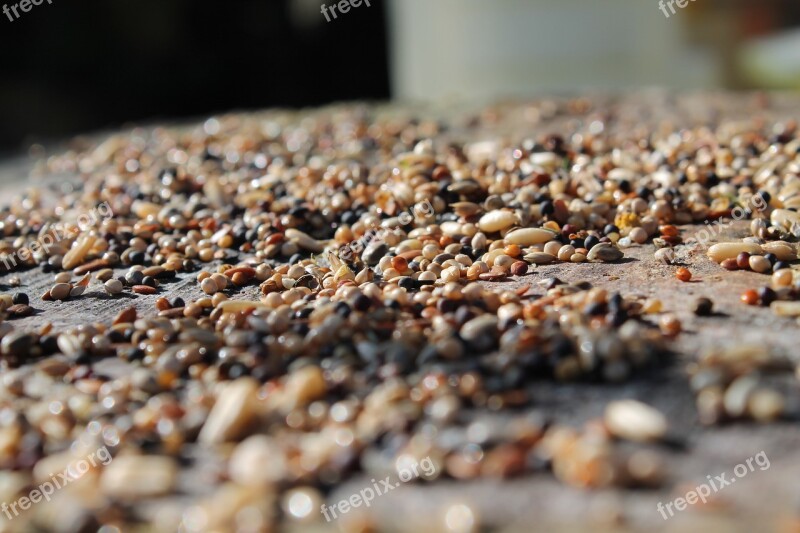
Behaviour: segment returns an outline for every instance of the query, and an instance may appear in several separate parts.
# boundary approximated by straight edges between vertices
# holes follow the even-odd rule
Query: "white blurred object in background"
[[[562,90],[617,89],[651,86],[674,88],[703,88],[719,86],[721,75],[710,52],[687,45],[679,14],[666,19],[655,1],[626,0],[389,0],[392,88],[395,99],[434,100],[449,98],[476,100],[529,95],[537,92]]]

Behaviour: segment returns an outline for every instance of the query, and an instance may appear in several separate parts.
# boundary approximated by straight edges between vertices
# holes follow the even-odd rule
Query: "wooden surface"
[[[789,371],[774,379],[789,392],[791,419],[766,426],[744,422],[709,428],[699,425],[684,367],[703,350],[714,346],[761,345],[795,363],[800,357],[800,334],[795,320],[775,317],[769,309],[748,307],[737,302],[742,290],[765,284],[767,277],[750,272],[726,272],[699,253],[689,263],[695,279],[684,284],[674,278],[674,267],[655,261],[652,244],[627,248],[624,264],[563,264],[540,266],[521,281],[504,283],[509,286],[527,284],[552,275],[567,281],[587,280],[598,286],[641,298],[658,298],[683,321],[685,330],[674,345],[675,361],[659,375],[637,378],[625,385],[531,383],[530,390],[534,401],[530,411],[543,413],[562,423],[579,424],[601,415],[607,402],[620,398],[638,398],[658,408],[668,417],[678,444],[671,446],[656,446],[668,462],[668,482],[658,490],[617,490],[586,492],[564,486],[547,473],[506,481],[459,482],[450,480],[406,485],[374,501],[371,509],[382,528],[424,531],[443,531],[442,512],[449,503],[469,503],[478,513],[482,523],[489,528],[513,531],[581,531],[585,528],[684,531],[749,531],[756,527],[764,531],[787,526],[800,509],[800,432],[798,421],[798,384]],[[37,269],[0,276],[3,292],[26,291],[37,315],[14,321],[15,328],[37,328],[48,321],[58,328],[96,321],[109,322],[119,310],[134,304],[141,314],[154,314],[154,300],[163,295],[196,299],[202,295],[192,275],[164,285],[162,295],[109,297],[96,284],[79,299],[66,302],[45,302],[39,298],[52,283],[52,276]],[[766,452],[772,466],[764,471],[756,470],[718,494],[716,506],[695,506],[664,522],[655,505],[679,497],[709,476],[732,471],[734,466],[761,451]],[[25,179],[30,165],[27,161],[6,164],[0,171],[0,182],[9,190],[17,188],[21,179]],[[368,478],[355,478],[342,485],[329,498],[330,504],[370,485]],[[692,315],[693,302],[702,295],[711,298],[720,314],[705,319]],[[120,361],[106,360],[96,365],[97,371],[111,375],[128,370]],[[746,224],[732,224],[716,239],[722,241],[746,234]],[[188,494],[203,492],[203,486],[186,478],[182,484]],[[257,287],[245,288],[238,298],[256,297]],[[23,284],[18,290],[8,287],[11,276],[18,276]],[[683,236],[691,236],[699,227],[683,226]],[[52,179],[35,185],[48,186]]]

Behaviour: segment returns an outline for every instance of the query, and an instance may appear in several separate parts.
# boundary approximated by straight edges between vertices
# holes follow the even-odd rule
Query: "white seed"
[[[548,264],[554,262],[557,258],[554,256],[546,253],[540,252],[534,252],[524,256],[524,260],[534,264]]]
[[[112,295],[121,293],[123,289],[123,283],[117,279],[110,279],[104,283],[104,288],[108,293]]]
[[[771,303],[770,307],[775,314],[779,316],[784,316],[793,317],[800,316],[800,301],[775,301]]]
[[[211,295],[218,292],[218,287],[215,281],[209,277],[204,279],[201,283],[201,290],[205,293]]]
[[[716,244],[710,247],[707,253],[708,257],[715,262],[720,263],[726,259],[735,258],[742,252],[746,252],[751,255],[758,255],[762,253],[761,247],[756,244],[740,242],[742,243],[722,243]]]
[[[667,434],[668,424],[664,415],[652,407],[636,400],[622,400],[610,403],[605,410],[605,425],[611,434],[624,439],[640,442],[648,442],[662,439]]]
[[[514,230],[505,235],[504,239],[507,244],[515,244],[521,246],[530,246],[536,244],[546,243],[553,240],[556,234],[552,231],[539,228],[523,228]]]
[[[770,220],[773,225],[789,230],[791,229],[794,224],[800,224],[800,213],[785,209],[775,209],[770,216]]]
[[[570,245],[563,245],[559,250],[557,254],[558,259],[562,261],[569,261],[573,254],[575,254],[575,250],[574,246]]]
[[[764,253],[772,253],[781,261],[793,261],[797,259],[797,252],[791,244],[781,241],[773,241],[765,243],[761,246]]]
[[[477,224],[482,231],[491,233],[500,231],[511,226],[517,222],[517,217],[512,211],[502,210],[497,210],[484,214]]]
[[[551,241],[546,243],[543,249],[543,252],[549,254],[553,256],[558,256],[558,252],[563,246],[561,242],[557,241]]]
[[[647,241],[648,235],[644,229],[640,227],[632,228],[628,236],[632,241],[639,244],[643,244]]]
[[[756,272],[760,273],[764,273],[771,270],[772,266],[769,260],[762,256],[758,255],[753,255],[749,257],[749,263],[750,269]]]
[[[314,253],[321,253],[324,249],[324,245],[307,234],[294,228],[290,228],[285,231],[286,238],[296,243],[301,248]]]

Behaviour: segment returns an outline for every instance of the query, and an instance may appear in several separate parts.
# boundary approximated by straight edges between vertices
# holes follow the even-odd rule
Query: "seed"
[[[741,295],[740,300],[744,303],[748,305],[758,305],[759,297],[756,291],[752,289],[748,289]]]
[[[137,312],[136,307],[129,307],[118,313],[114,320],[112,324],[131,323],[135,322],[137,316]]]
[[[710,316],[713,311],[713,303],[709,298],[702,297],[697,299],[695,303],[694,314],[698,316]]]
[[[629,232],[628,237],[634,242],[638,244],[643,244],[647,241],[648,237],[647,232],[643,228],[639,227],[635,227]]]
[[[49,290],[50,296],[53,300],[64,300],[69,297],[70,292],[72,289],[72,285],[67,283],[57,283]]]
[[[106,292],[112,295],[118,294],[122,292],[123,288],[123,283],[116,279],[110,279],[104,283],[104,288]]]
[[[749,258],[749,265],[751,269],[755,272],[761,273],[765,273],[772,270],[772,266],[768,259],[762,256],[754,255]]]
[[[166,298],[162,297],[158,299],[157,299],[155,303],[155,306],[157,310],[162,311],[167,310],[171,308],[169,301]]]
[[[783,229],[790,230],[795,224],[800,225],[800,213],[784,209],[776,209],[771,213],[770,220],[773,226],[785,228]]]
[[[684,267],[677,268],[677,270],[675,275],[677,279],[683,282],[689,282],[692,278],[692,274],[688,269]]]
[[[406,259],[397,255],[396,257],[392,258],[392,266],[399,272],[405,272],[408,267],[408,263]]]
[[[27,294],[23,293],[19,292],[21,293],[15,293],[12,298],[12,304],[25,304],[25,305],[29,304],[29,298]]]
[[[204,293],[211,295],[215,293],[219,290],[218,286],[214,280],[209,277],[202,280],[201,284],[201,288]]]
[[[750,269],[750,254],[746,252],[742,252],[737,255],[736,260],[737,268],[746,270]]]
[[[641,402],[633,400],[612,401],[606,408],[604,420],[607,428],[611,434],[620,438],[638,442],[649,442],[661,440],[665,437],[668,427],[666,418],[657,410]]]
[[[218,292],[226,289],[228,285],[228,278],[221,274],[216,273],[211,275],[210,279],[216,284]]]
[[[76,285],[70,290],[69,295],[69,297],[77,297],[81,295],[85,292],[86,286],[82,285]]]
[[[773,254],[779,261],[794,261],[798,259],[796,249],[791,244],[781,241],[769,241],[760,246],[765,254]]]
[[[132,291],[138,294],[148,295],[153,294],[157,292],[156,288],[145,285],[135,285],[132,287]]]
[[[612,262],[617,261],[624,256],[623,252],[611,244],[601,243],[592,248],[589,252],[586,258],[590,261]]]
[[[483,231],[489,233],[498,232],[511,226],[517,222],[517,217],[513,212],[505,210],[497,210],[484,214],[478,222],[478,227]],[[517,242],[516,240],[506,241],[513,244],[526,245],[524,242]]]
[[[791,287],[794,277],[791,270],[787,269],[782,269],[784,270],[779,270],[772,275],[772,285],[775,287]]]
[[[64,257],[62,261],[62,268],[65,270],[71,270],[83,263],[84,259],[97,240],[96,236],[90,235],[85,235],[80,237]]]
[[[726,259],[734,259],[742,252],[746,252],[752,255],[759,254],[761,253],[761,248],[758,244],[745,243],[722,243],[716,244],[710,247],[707,253],[708,257],[715,262],[720,263]]]
[[[515,261],[511,266],[511,271],[512,275],[517,276],[522,276],[526,274],[528,270],[528,264],[524,261]]]
[[[733,258],[729,258],[722,261],[720,265],[727,270],[732,271],[739,269],[737,259]],[[749,259],[748,261],[748,267],[749,265]]]
[[[551,263],[556,260],[556,257],[542,252],[535,252],[524,256],[524,260],[530,263],[535,264],[547,264]]]
[[[762,306],[768,306],[777,299],[777,294],[773,290],[768,287],[762,287],[757,290],[759,302]]]
[[[674,262],[675,254],[673,248],[659,248],[654,255],[655,259],[667,264],[671,264]]]
[[[776,301],[772,302],[770,306],[774,313],[779,316],[784,316],[793,317],[800,316],[800,302],[796,301]]]
[[[33,314],[34,310],[31,306],[24,304],[16,304],[9,307],[6,311],[12,318],[21,318],[29,316]]]
[[[60,283],[68,283],[72,280],[72,275],[68,272],[61,272],[55,276],[55,282]]]
[[[292,228],[288,228],[285,233],[286,238],[296,243],[302,249],[315,253],[321,253],[324,249],[324,244],[317,241],[307,234],[299,230]]]
[[[785,406],[785,402],[783,396],[775,390],[769,389],[758,389],[748,396],[747,409],[752,418],[760,422],[771,422],[780,418],[784,412]]]
[[[559,260],[564,261],[569,261],[569,260],[575,252],[575,248],[570,245],[565,245],[559,249],[557,256]]]

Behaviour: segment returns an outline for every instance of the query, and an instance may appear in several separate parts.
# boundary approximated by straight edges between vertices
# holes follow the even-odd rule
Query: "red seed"
[[[154,294],[157,292],[156,288],[145,285],[134,285],[131,290],[136,293],[141,294],[149,295]]]
[[[742,294],[740,298],[742,302],[748,305],[757,305],[759,300],[758,294],[754,289],[749,289]]]
[[[691,280],[692,276],[691,272],[685,267],[680,267],[676,272],[676,278],[683,282],[687,282]]]

